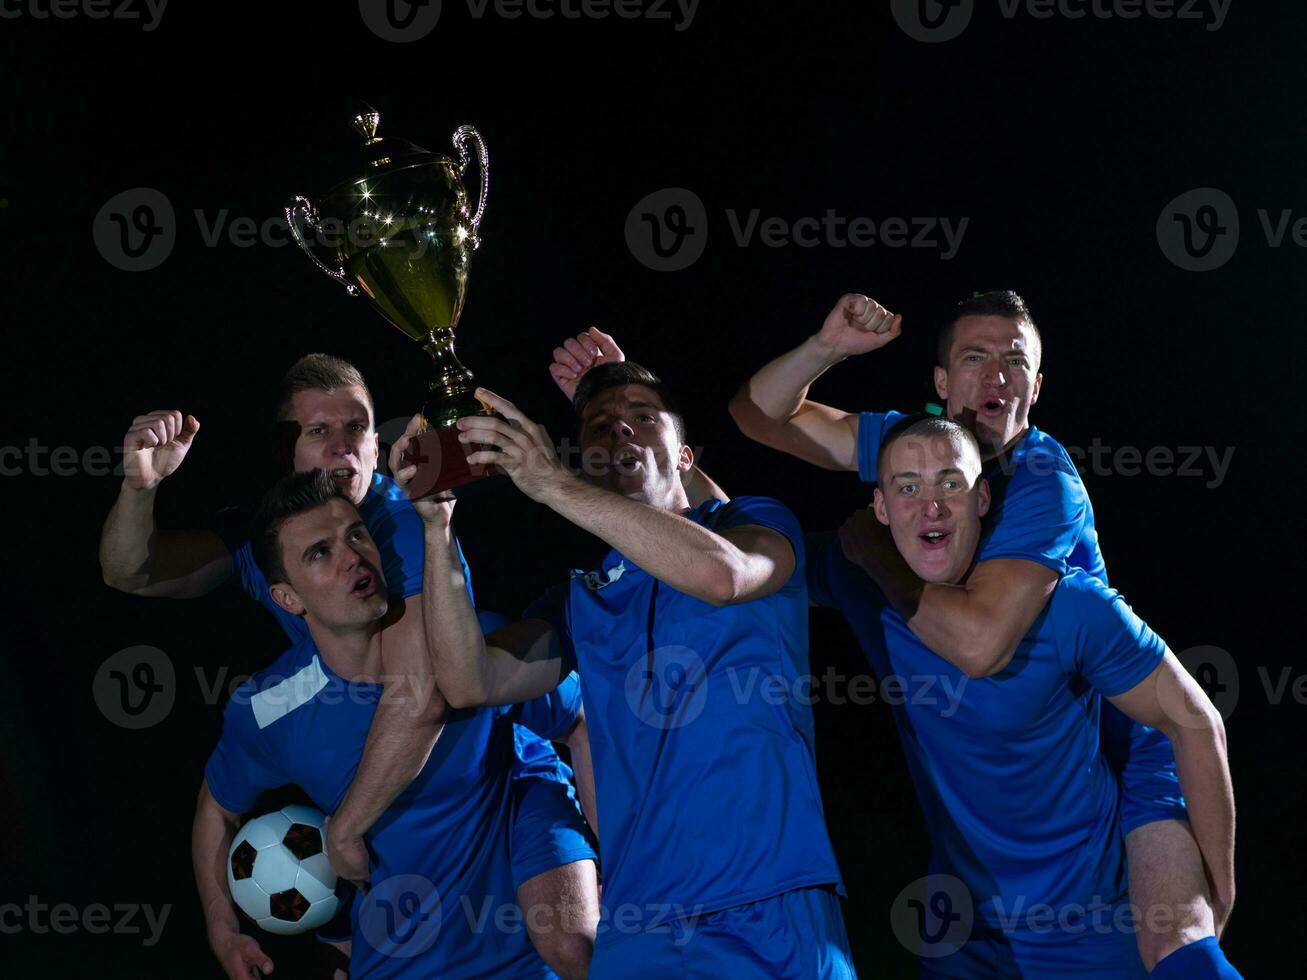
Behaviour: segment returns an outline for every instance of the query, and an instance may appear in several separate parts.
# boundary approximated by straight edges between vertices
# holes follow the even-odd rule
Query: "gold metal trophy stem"
[[[435,364],[437,371],[436,378],[429,384],[429,395],[422,412],[429,426],[436,427],[452,426],[458,418],[471,415],[485,414],[484,406],[475,398],[474,376],[459,360],[455,352],[454,326],[433,328],[422,345]]]

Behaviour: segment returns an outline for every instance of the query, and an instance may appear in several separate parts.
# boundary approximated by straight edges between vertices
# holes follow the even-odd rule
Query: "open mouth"
[[[363,598],[371,596],[376,593],[376,579],[371,575],[364,575],[356,581],[349,593],[353,596]]]
[[[951,532],[940,529],[932,529],[921,532],[918,536],[925,550],[930,551],[939,550],[944,548],[951,537]]]
[[[633,448],[624,447],[617,450],[613,455],[613,465],[617,471],[625,475],[634,474],[642,465],[642,460],[639,453]]]
[[[333,480],[339,483],[346,483],[352,480],[357,473],[353,468],[345,467],[330,469],[329,474]]]
[[[1006,410],[1006,404],[1003,400],[991,398],[982,403],[981,410],[981,414],[987,417],[995,417],[1000,415]]]

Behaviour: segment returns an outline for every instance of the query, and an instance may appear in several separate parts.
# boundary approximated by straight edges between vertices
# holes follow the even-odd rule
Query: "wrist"
[[[811,336],[804,342],[803,348],[809,363],[815,369],[822,372],[844,361],[848,355],[825,342],[819,333]]]
[[[133,504],[143,506],[152,504],[159,485],[161,481],[157,481],[149,487],[135,487],[131,485],[130,478],[125,476],[120,486],[120,498],[125,499]]]

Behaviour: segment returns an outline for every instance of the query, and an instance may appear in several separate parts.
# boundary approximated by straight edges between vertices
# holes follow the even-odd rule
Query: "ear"
[[[305,608],[294,589],[284,582],[270,586],[269,590],[274,602],[280,607],[292,615],[299,616],[304,614]]]
[[[977,509],[979,517],[983,517],[988,513],[991,503],[991,496],[990,487],[986,478],[980,477],[977,484],[978,498]]]
[[[946,401],[948,397],[947,391],[948,379],[948,373],[946,369],[937,365],[934,369],[934,384],[937,396]]]
[[[883,494],[878,485],[874,490],[872,507],[877,518],[883,525],[888,526],[889,522]]]
[[[683,445],[680,449],[677,465],[678,472],[687,472],[693,467],[695,459],[693,450],[687,445]]]
[[[373,438],[374,446],[373,445],[374,452],[374,457],[380,460],[380,449],[379,432],[374,430]]]
[[[1042,387],[1042,373],[1037,373],[1032,387],[1030,404],[1035,404],[1038,400],[1039,394]]]

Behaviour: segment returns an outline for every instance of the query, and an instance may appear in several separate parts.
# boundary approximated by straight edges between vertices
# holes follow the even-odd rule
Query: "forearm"
[[[342,837],[361,838],[422,771],[443,728],[444,712],[432,708],[433,697],[429,687],[423,695],[411,688],[405,676],[388,679],[382,699],[375,714],[356,774],[333,818],[332,833]],[[401,689],[392,697],[392,685]]]
[[[103,578],[107,585],[129,593],[149,585],[155,554],[156,527],[154,517],[154,505],[156,489],[136,490],[130,488],[124,483],[102,529],[99,554]]]
[[[578,793],[583,813],[596,838],[600,837],[597,813],[597,804],[590,746],[588,735],[588,728],[583,717],[564,741],[569,750]]]
[[[454,535],[449,524],[425,524],[426,552],[422,606],[427,642],[436,686],[450,705],[458,708],[486,704],[490,685],[484,637],[469,598],[462,564],[458,559]]]
[[[1214,902],[1227,908],[1234,901],[1235,889],[1234,869],[1235,811],[1232,783],[1228,766],[1225,735],[1218,715],[1212,728],[1178,728],[1168,734],[1172,742],[1181,789],[1186,801],[1190,824],[1212,882]]]
[[[589,485],[565,473],[541,495],[540,501],[578,526],[598,536],[651,575],[675,589],[719,605],[731,602],[738,594],[748,559],[740,550],[719,535],[679,515]]]
[[[767,364],[747,381],[732,403],[732,413],[743,428],[748,422],[740,416],[748,414],[747,409],[750,404],[767,419],[774,423],[785,423],[797,414],[807,396],[809,387],[828,369],[843,360],[842,356],[821,345],[815,337],[810,337],[797,347]],[[745,410],[737,415],[737,409]]]
[[[239,923],[228,888],[226,864],[235,829],[205,791],[197,808],[192,831],[192,855],[194,872],[207,931],[211,937],[219,930],[239,931]]]

